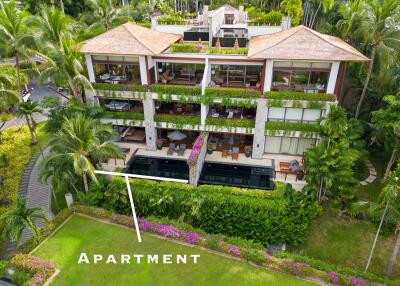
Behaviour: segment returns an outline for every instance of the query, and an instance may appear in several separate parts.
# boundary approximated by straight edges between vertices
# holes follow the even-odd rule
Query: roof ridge
[[[351,45],[351,47],[356,50],[354,51],[351,49],[347,50],[342,47],[331,40],[324,37],[324,36],[333,37],[337,38],[337,37],[329,35],[325,35],[318,32],[305,26],[301,25],[306,31],[310,32],[321,39],[327,42],[331,45],[343,51],[351,53],[356,56],[361,57],[360,54],[364,57],[369,60],[368,57],[367,57],[353,47]]]
[[[293,35],[298,32],[300,31],[299,27],[303,26],[301,25],[300,25],[293,28],[293,32],[285,36],[284,38],[273,45],[272,45],[266,49],[267,50],[268,50],[274,47],[279,44],[283,41],[287,39],[289,37]],[[270,34],[257,36],[260,37],[269,36],[273,34],[276,34],[284,32],[285,31],[283,31],[278,32],[272,33]],[[253,55],[250,56],[253,57],[262,52],[265,51],[265,50],[262,50]],[[286,31],[288,30],[284,30]]]
[[[127,28],[127,24],[130,24],[141,28],[141,27],[132,23],[128,22],[122,25],[130,35],[132,35],[136,40],[138,42],[147,50],[151,52],[153,55],[156,54],[154,51],[149,48],[137,37]]]

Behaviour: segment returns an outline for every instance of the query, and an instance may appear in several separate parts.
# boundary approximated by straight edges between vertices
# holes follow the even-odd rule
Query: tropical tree
[[[303,11],[302,24],[310,28],[313,28],[315,24],[317,17],[317,15],[321,12],[321,8],[324,15],[325,14],[330,10],[332,9],[334,4],[334,0],[320,0],[316,1],[312,0],[306,0],[306,1],[303,6]]]
[[[391,155],[387,165],[383,180],[387,178],[395,162],[396,162],[400,146],[400,93],[395,96],[391,95],[383,97],[383,101],[387,105],[379,110],[372,113],[372,122],[374,129],[374,134],[373,139],[375,142],[383,144],[385,150],[390,150]]]
[[[397,54],[400,49],[400,33],[398,29],[398,22],[400,18],[399,10],[400,4],[399,0],[367,0],[365,7],[365,12],[359,12],[358,15],[362,15],[363,17],[357,26],[349,18],[348,22],[352,25],[353,33],[361,35],[371,51],[367,74],[359,101],[356,109],[355,118],[358,118],[364,100],[375,63],[378,62],[379,67],[376,67],[377,70],[386,69],[395,61]],[[358,6],[362,8],[364,6]]]
[[[360,23],[365,17],[365,0],[351,0],[349,1],[344,1],[339,5],[338,11],[342,18],[336,23],[336,27],[339,32],[340,36],[345,39],[352,38],[357,39],[359,36],[356,32],[354,27],[359,27]]]
[[[73,20],[70,16],[64,14],[60,9],[56,8],[51,8],[45,4],[40,7],[40,11],[38,15],[30,16],[26,22],[28,26],[34,28],[38,33],[38,37],[34,37],[37,39],[40,39],[39,45],[45,45],[40,49],[46,50],[49,46],[62,48],[62,39],[66,38],[70,39],[76,27]]]
[[[19,108],[17,113],[18,117],[25,117],[31,136],[31,144],[34,145],[38,143],[38,141],[36,131],[37,124],[34,118],[34,114],[41,113],[43,112],[41,108],[37,102],[33,102],[29,101],[30,102],[20,102],[18,105]]]
[[[371,202],[357,202],[353,208],[358,212],[359,212],[365,209],[369,215],[373,216],[377,214],[381,217],[377,231],[375,236],[364,272],[367,272],[373,255],[380,232],[385,219],[390,216],[391,220],[396,220],[397,222],[396,231],[397,235],[392,254],[391,256],[386,274],[389,276],[391,275],[395,264],[400,246],[400,236],[399,232],[400,218],[400,163],[396,170],[392,172],[385,182],[385,186],[383,187],[379,196],[379,203]]]
[[[122,8],[116,6],[118,0],[88,0],[88,4],[90,5],[92,11],[82,14],[82,20],[87,23],[91,24],[88,28],[89,30],[100,31],[106,31],[118,25],[128,21],[128,10],[126,7]]]
[[[61,48],[50,48],[47,52],[48,62],[46,67],[42,70],[38,79],[39,83],[46,83],[49,79],[60,86],[68,86],[69,90],[74,98],[81,102],[84,102],[83,95],[84,86],[94,90],[90,82],[83,73],[84,69],[81,63],[81,55],[79,51],[79,47],[70,39],[63,38],[61,41]]]
[[[22,59],[33,64],[32,57],[36,53],[25,44],[33,38],[26,32],[25,22],[30,13],[19,10],[14,0],[12,0],[6,3],[0,0],[0,48],[4,48],[10,51],[11,54],[15,56],[16,78],[16,88],[18,92],[22,92],[22,85],[23,83],[20,63]]]
[[[302,6],[302,0],[282,0],[280,3],[280,7],[283,12],[291,18],[292,22],[293,25],[297,25],[300,23],[301,17],[303,13]]]
[[[307,189],[315,194],[315,199],[320,203],[328,197],[332,199],[332,204],[335,208],[342,209],[346,207],[348,203],[354,199],[354,190],[358,183],[354,175],[354,167],[355,163],[361,156],[360,144],[355,143],[358,141],[362,131],[353,123],[349,122],[343,109],[339,107],[333,107],[331,111],[328,115],[322,122],[321,140],[318,145],[307,150],[305,156],[305,171],[307,174],[306,179],[308,184]]]
[[[66,170],[71,167],[73,172],[82,178],[85,192],[88,192],[88,175],[93,181],[97,182],[95,171],[95,166],[100,164],[110,158],[123,158],[120,149],[114,144],[108,141],[112,133],[109,127],[102,125],[96,120],[91,118],[87,118],[80,114],[71,119],[66,118],[64,123],[60,131],[50,139],[48,144],[50,151],[50,155],[42,162],[42,172],[57,172],[56,167]]]
[[[42,208],[36,208],[38,207],[30,208],[26,207],[26,198],[18,198],[16,205],[16,208],[0,216],[0,222],[2,222],[4,226],[2,234],[9,239],[16,241],[21,241],[22,235],[25,228],[30,229],[33,234],[35,239],[38,239],[39,233],[39,227],[35,224],[39,220],[47,221],[47,218]]]

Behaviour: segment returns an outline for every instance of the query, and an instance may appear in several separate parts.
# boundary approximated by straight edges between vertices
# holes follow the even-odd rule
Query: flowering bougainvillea
[[[41,258],[32,256],[27,254],[16,254],[11,260],[12,265],[17,269],[23,270],[27,272],[31,275],[31,279],[27,283],[26,285],[31,286],[38,286],[43,285],[46,281],[55,271],[55,266]]]
[[[194,144],[193,145],[191,152],[188,159],[188,163],[191,164],[196,164],[197,160],[202,148],[204,141],[203,135],[201,134],[196,140]]]
[[[357,277],[350,277],[347,281],[347,285],[352,286],[366,286],[370,285],[369,280],[363,278]]]
[[[328,274],[330,282],[334,284],[338,284],[339,282],[339,276],[337,272],[329,272]]]

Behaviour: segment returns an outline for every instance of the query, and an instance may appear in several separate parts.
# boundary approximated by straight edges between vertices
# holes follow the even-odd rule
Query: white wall
[[[336,82],[337,80],[339,70],[340,62],[333,62],[331,68],[331,70],[328,82],[327,89],[327,94],[334,94]]]
[[[264,88],[263,92],[269,92],[271,89],[273,73],[273,61],[271,60],[267,60],[266,63],[264,75]]]
[[[140,71],[141,81],[142,85],[147,85],[148,83],[147,74],[146,61],[146,57],[144,56],[140,56],[139,59]]]
[[[260,35],[270,34],[282,31],[282,27],[280,26],[248,26],[248,34],[249,38]]]
[[[154,28],[154,30],[161,32],[176,34],[181,35],[183,36],[185,31],[186,31],[193,27],[192,26],[186,25],[163,25],[157,24]]]
[[[88,72],[89,80],[90,82],[94,83],[95,81],[95,77],[93,65],[91,55],[89,54],[85,54],[85,58]]]

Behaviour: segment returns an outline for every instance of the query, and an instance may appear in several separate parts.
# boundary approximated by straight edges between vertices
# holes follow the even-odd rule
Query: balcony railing
[[[110,111],[106,111],[102,113],[102,117],[104,118],[115,119],[136,120],[140,120],[143,121],[144,119],[144,115],[143,113],[131,112],[118,112]]]
[[[207,87],[205,92],[206,96],[214,97],[219,98],[260,98],[261,96],[261,92],[250,89],[236,88],[223,88]]]
[[[207,117],[206,120],[206,125],[210,125],[228,127],[237,127],[250,128],[254,128],[255,124],[255,120],[253,119],[243,119],[229,118],[231,119],[225,118],[221,118]]]
[[[299,100],[320,101],[335,101],[337,97],[333,94],[312,93],[292,92],[286,92],[272,91],[266,93],[266,97],[269,99],[286,100]]]
[[[295,131],[308,132],[315,133],[319,133],[321,129],[321,125],[317,124],[296,123],[288,122],[281,122],[267,121],[265,124],[265,129],[268,130],[274,130]]]
[[[166,122],[173,123],[177,125],[200,125],[201,120],[199,116],[191,116],[181,115],[161,114],[155,114],[154,119],[155,122]]]

